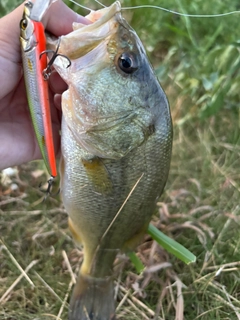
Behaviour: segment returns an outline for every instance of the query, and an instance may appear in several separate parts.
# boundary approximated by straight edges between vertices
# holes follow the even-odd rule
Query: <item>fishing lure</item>
[[[53,180],[57,175],[56,162],[53,138],[51,116],[48,89],[48,82],[46,81],[48,78],[49,65],[47,60],[46,49],[46,42],[44,30],[44,27],[41,21],[44,14],[54,0],[37,0],[34,5],[31,1],[27,1],[24,6],[24,10],[22,19],[20,23],[20,39],[22,55],[23,67],[26,88],[29,107],[33,125],[41,153],[48,171],[51,176],[49,182],[48,193]]]

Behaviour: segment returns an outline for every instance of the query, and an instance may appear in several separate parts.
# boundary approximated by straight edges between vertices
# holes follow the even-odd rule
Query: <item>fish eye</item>
[[[20,28],[24,30],[26,30],[28,24],[27,19],[23,18],[20,22]]]
[[[132,73],[137,70],[137,68],[136,64],[134,60],[134,58],[131,54],[127,53],[123,53],[118,59],[118,64],[120,69],[124,72],[128,74]]]

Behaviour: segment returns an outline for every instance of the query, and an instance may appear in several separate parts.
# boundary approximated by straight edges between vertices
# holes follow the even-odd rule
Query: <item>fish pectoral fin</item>
[[[108,172],[106,167],[100,158],[96,157],[94,157],[94,158],[86,160],[87,159],[81,159],[82,165],[83,165],[89,179],[95,191],[102,194],[111,194],[113,190],[113,185],[110,176],[109,172]]]
[[[87,133],[87,144],[86,145],[90,152],[98,155],[103,158],[116,159],[120,159],[128,154],[131,150],[135,149],[145,141],[145,133],[139,123],[131,119],[127,119],[126,121],[114,126],[101,131],[95,130],[89,130]]]

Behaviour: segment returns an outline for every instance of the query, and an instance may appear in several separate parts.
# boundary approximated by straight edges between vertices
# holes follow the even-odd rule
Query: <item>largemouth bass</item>
[[[167,99],[159,83],[147,58],[143,45],[135,32],[122,17],[120,3],[116,2],[109,7],[92,13],[87,17],[94,23],[87,25],[73,24],[74,32],[60,38],[59,53],[67,56],[71,61],[71,66],[66,69],[67,60],[59,56],[55,61],[55,68],[68,85],[68,90],[62,94],[62,108],[63,112],[62,131],[61,191],[64,205],[69,215],[69,226],[75,241],[84,248],[84,260],[71,298],[69,320],[106,320],[115,319],[113,276],[113,264],[117,254],[122,251],[133,250],[143,237],[155,208],[156,202],[163,190],[168,176],[171,155],[172,139],[172,123]],[[50,48],[57,48],[54,42],[49,41]]]

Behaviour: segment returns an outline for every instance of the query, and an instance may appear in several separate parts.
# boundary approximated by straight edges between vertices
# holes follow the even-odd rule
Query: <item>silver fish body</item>
[[[139,242],[146,231],[157,201],[163,190],[168,176],[172,144],[172,123],[167,99],[151,67],[142,44],[135,32],[122,17],[120,5],[117,1],[110,7],[91,14],[89,18],[94,21],[92,25],[86,26],[78,25],[72,33],[61,38],[59,52],[68,56],[71,60],[71,66],[66,70],[66,61],[61,57],[56,59],[55,68],[68,84],[70,88],[63,94],[62,101],[63,115],[62,132],[61,190],[63,202],[69,215],[69,225],[76,242],[84,246],[84,261],[81,267],[79,277],[72,296],[69,316],[70,320],[104,320],[115,319],[112,278],[114,258],[121,251],[133,250]]]

